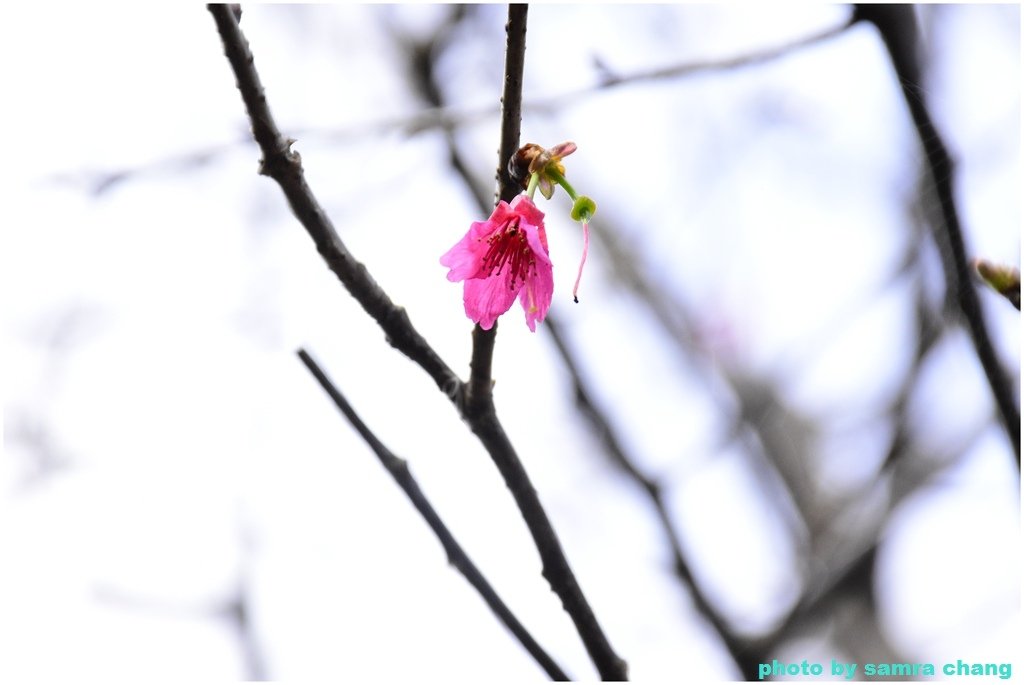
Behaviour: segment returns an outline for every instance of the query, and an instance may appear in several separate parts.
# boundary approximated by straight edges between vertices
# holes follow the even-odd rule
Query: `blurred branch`
[[[852,596],[867,604],[874,602],[875,564],[877,552],[883,540],[884,529],[892,514],[910,496],[951,469],[984,432],[988,425],[986,421],[958,443],[946,446],[942,455],[924,455],[916,452],[910,444],[901,444],[897,447],[904,453],[901,460],[888,460],[877,482],[879,486],[890,488],[891,495],[884,511],[880,512],[874,525],[860,536],[860,549],[845,549],[842,554],[834,554],[827,569],[808,580],[800,600],[781,622],[770,634],[751,641],[749,649],[758,661],[769,660],[786,640],[795,637],[798,629],[820,616],[843,596]]]
[[[669,513],[661,486],[658,482],[647,477],[637,467],[635,459],[629,455],[603,410],[596,404],[576,363],[574,353],[570,350],[562,332],[560,323],[548,316],[545,327],[551,336],[571,380],[576,406],[580,413],[591,426],[594,439],[601,445],[614,464],[628,476],[648,497],[655,511],[671,553],[674,571],[691,595],[697,610],[708,620],[743,674],[757,673],[758,661],[752,659],[743,642],[738,638],[708,599],[695,578],[683,549],[680,535]]]
[[[915,310],[917,322],[917,344],[913,360],[899,391],[880,414],[893,417],[892,437],[877,477],[857,493],[846,498],[842,508],[831,517],[829,530],[822,531],[821,536],[838,541],[854,532],[855,541],[815,550],[818,562],[811,565],[822,569],[806,579],[800,599],[771,633],[751,641],[748,647],[759,661],[770,659],[784,642],[796,637],[825,616],[833,617],[844,600],[862,607],[861,625],[849,627],[848,639],[864,641],[857,633],[872,632],[872,660],[880,662],[886,658],[896,662],[895,652],[882,633],[875,604],[876,556],[892,514],[910,496],[935,481],[956,464],[987,429],[989,423],[986,419],[957,440],[944,444],[939,454],[923,454],[915,439],[909,416],[909,407],[929,354],[948,330],[941,313],[930,305],[924,281],[920,250],[910,241],[902,264],[895,276],[915,278]],[[854,520],[868,521],[856,531],[849,526]],[[869,622],[874,628],[864,628]]]
[[[769,423],[764,420],[765,410],[779,405],[774,390],[759,379],[750,379],[722,368],[711,350],[701,343],[699,319],[684,302],[670,296],[671,289],[664,287],[650,276],[650,271],[643,268],[635,247],[623,236],[627,234],[615,228],[605,214],[605,219],[590,225],[592,234],[608,252],[612,276],[648,310],[669,341],[678,351],[680,361],[687,364],[697,378],[703,381],[709,393],[723,409],[723,415],[736,414],[732,439],[746,431],[755,436],[769,453],[780,442],[769,435]],[[759,477],[764,480],[778,480],[786,488],[778,492],[779,497],[788,498],[799,512],[804,510],[797,493],[777,466],[770,462],[777,460],[762,460]],[[732,406],[736,403],[740,404],[734,412]]]
[[[24,407],[5,408],[2,436],[5,456],[11,458],[22,449],[27,457],[24,471],[17,480],[17,487],[26,489],[37,486],[73,466],[75,462],[71,454],[61,446],[55,438],[52,422],[44,413]]]
[[[345,287],[386,333],[388,342],[422,367],[442,391],[454,400],[462,389],[462,382],[412,325],[404,308],[395,305],[362,264],[354,258],[342,241],[305,180],[300,155],[289,148],[294,141],[283,137],[273,119],[247,42],[238,25],[238,16],[229,5],[209,5],[208,9],[214,17],[239,88],[251,121],[253,134],[263,154],[259,172],[274,179],[282,189],[294,213],[313,239],[320,254]]]
[[[158,613],[166,617],[211,618],[227,621],[234,630],[240,643],[243,678],[245,682],[260,682],[270,680],[266,665],[266,660],[255,635],[250,599],[243,579],[239,591],[221,602],[212,602],[197,606],[193,603],[165,600],[124,591],[116,587],[102,583],[94,586],[94,595],[99,602],[115,605],[134,611]]]
[[[497,594],[483,575],[461,547],[423,493],[409,469],[406,461],[394,455],[363,422],[342,394],[313,359],[303,348],[296,353],[307,368],[349,422],[375,454],[380,462],[404,492],[442,544],[450,562],[477,591],[495,614],[554,681],[569,681],[568,677],[518,620]]]
[[[106,170],[92,169],[55,174],[45,180],[60,185],[77,186],[84,187],[85,191],[97,197],[110,191],[123,183],[156,176],[182,174],[202,168],[240,148],[254,144],[252,136],[247,132],[233,141],[214,144],[161,158],[145,164]]]
[[[924,99],[918,36],[913,5],[860,5],[855,6],[854,19],[868,21],[876,26],[890,55],[898,80],[922,145],[941,211],[943,233],[936,232],[937,240],[943,234],[949,259],[943,261],[946,267],[947,289],[953,294],[965,319],[978,356],[991,388],[1001,418],[1014,450],[1019,470],[1021,455],[1021,418],[1011,381],[999,362],[986,326],[980,300],[973,284],[962,231],[952,187],[954,166],[943,140],[933,122]]]
[[[771,633],[751,641],[746,647],[758,663],[771,658],[783,642],[794,637],[798,631],[844,597],[852,597],[867,608],[874,604],[875,559],[883,530],[892,512],[906,496],[922,485],[931,475],[953,463],[977,436],[972,436],[962,445],[948,445],[945,456],[915,475],[910,462],[918,461],[912,451],[912,438],[908,424],[908,406],[928,353],[940,339],[943,329],[939,314],[930,310],[920,274],[919,252],[914,250],[909,252],[897,276],[916,270],[917,285],[915,297],[918,334],[914,360],[898,393],[885,409],[884,414],[893,416],[893,434],[878,476],[860,492],[845,499],[844,510],[836,511],[830,518],[831,530],[820,531],[819,535],[841,543],[843,536],[835,534],[842,528],[849,537],[849,514],[865,513],[873,518],[870,524],[858,531],[856,544],[834,544],[825,550],[819,546],[811,552],[823,563],[810,565],[822,569],[805,580],[802,596]],[[884,510],[871,503],[877,500],[880,490],[889,490],[888,502]],[[867,610],[869,616],[876,617],[877,611]],[[902,481],[900,489],[892,484]]]
[[[548,106],[559,105],[596,91],[624,85],[675,78],[697,74],[736,70],[743,67],[766,63],[785,56],[793,52],[828,40],[841,34],[850,27],[852,22],[848,21],[841,24],[787,43],[762,49],[745,54],[717,60],[690,62],[643,70],[621,75],[613,75],[604,68],[605,76],[597,85],[580,89],[560,96],[554,102],[548,101]]]
[[[728,58],[690,61],[618,75],[611,73],[606,66],[601,66],[602,78],[595,84],[550,96],[522,101],[522,110],[527,112],[550,111],[579,102],[581,98],[607,90],[642,82],[666,80],[706,73],[725,72],[769,62],[801,49],[807,48],[842,34],[851,24],[847,21],[837,26],[779,45]],[[498,114],[500,110],[490,105],[472,108],[435,105],[410,116],[401,116],[381,121],[368,122],[333,131],[313,130],[299,131],[300,134],[325,135],[337,141],[400,131],[408,136],[436,129],[452,129],[485,120]]]
[[[840,535],[849,536],[851,531],[842,531],[844,522],[850,520],[846,512],[822,501],[811,467],[811,443],[803,439],[796,448],[794,432],[786,429],[786,420],[767,418],[766,413],[786,414],[785,408],[768,379],[751,378],[721,365],[700,338],[700,319],[683,300],[671,296],[671,289],[660,286],[642,264],[632,245],[606,220],[590,227],[610,255],[609,263],[616,280],[653,314],[653,319],[707,387],[726,413],[734,413],[736,417],[731,439],[745,435],[755,436],[765,455],[751,463],[761,481],[779,485],[778,494],[772,497],[780,511],[786,512],[785,497],[792,501],[801,519],[793,534],[805,529],[809,539],[809,552],[825,562],[824,570],[813,573],[805,580],[801,598],[771,634],[757,638],[740,638],[734,643],[745,678],[757,678],[756,664],[773,658],[782,642],[793,637],[796,631],[839,598],[859,592],[872,583],[874,550],[889,509],[875,510],[880,519],[857,535],[859,548],[844,545],[822,556],[819,540]],[[922,357],[938,338],[935,315],[921,318],[918,357]],[[896,455],[906,451],[909,437],[903,428],[896,432],[884,472],[897,468]],[[871,504],[867,492],[844,505],[854,515],[858,505]],[[785,460],[798,462],[805,470],[797,481],[786,469]],[[910,390],[905,387],[891,409],[903,414]],[[902,270],[919,269],[915,249],[904,262]],[[915,382],[919,361],[908,375],[907,386]],[[861,594],[861,601],[873,601],[870,594]],[[918,305],[923,307],[923,290],[918,293]],[[799,451],[795,458],[782,452]],[[886,481],[885,473],[879,475],[879,484]],[[753,459],[756,447],[749,450]]]
[[[707,73],[725,72],[766,63],[833,38],[846,30],[851,24],[845,23],[786,43],[723,59],[691,61],[623,74],[614,74],[602,65],[603,78],[595,84],[555,95],[524,101],[521,110],[529,112],[550,112],[578,102],[583,98],[607,90],[637,83],[666,80]],[[318,138],[329,143],[339,143],[397,132],[410,136],[438,129],[452,129],[487,120],[499,114],[501,108],[490,105],[469,108],[437,105],[412,114],[359,123],[336,129],[308,128],[294,128],[291,133],[298,139]],[[192,170],[251,142],[251,137],[243,136],[234,141],[199,148],[139,166],[108,170],[88,169],[53,176],[50,180],[57,183],[83,186],[94,195],[101,195],[123,182],[144,176]]]

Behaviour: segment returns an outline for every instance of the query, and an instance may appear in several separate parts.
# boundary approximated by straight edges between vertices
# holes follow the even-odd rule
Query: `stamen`
[[[526,273],[529,267],[530,252],[524,232],[519,229],[518,220],[514,220],[503,228],[495,232],[487,239],[489,246],[482,260],[482,264],[488,275],[492,276],[502,271],[507,264],[509,268],[508,279],[510,289],[515,290],[517,283],[520,278],[525,282]]]

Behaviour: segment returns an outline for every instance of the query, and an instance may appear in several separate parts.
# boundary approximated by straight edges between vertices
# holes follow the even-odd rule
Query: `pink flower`
[[[509,310],[517,295],[526,314],[526,322],[531,331],[535,331],[536,322],[543,320],[550,305],[553,292],[553,277],[542,213],[527,195],[521,194],[509,204],[501,200],[487,221],[473,222],[467,234],[440,259],[441,264],[450,268],[447,278],[451,282],[464,281],[464,305],[467,316],[487,331],[492,327],[499,316]]]

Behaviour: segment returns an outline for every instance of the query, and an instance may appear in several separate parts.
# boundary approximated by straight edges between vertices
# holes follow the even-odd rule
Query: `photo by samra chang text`
[[[994,676],[1005,680],[1012,677],[1012,663],[971,663],[958,659],[954,662],[941,664],[923,663],[868,663],[862,664],[842,662],[832,658],[830,664],[825,665],[815,662],[784,663],[777,660],[758,664],[758,678],[762,680],[769,678],[781,679],[829,675],[847,680],[851,680],[857,677],[886,679],[899,676],[944,676],[949,677]]]

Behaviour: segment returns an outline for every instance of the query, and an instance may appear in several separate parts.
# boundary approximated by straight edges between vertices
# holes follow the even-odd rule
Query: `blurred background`
[[[759,661],[974,662],[1020,664],[1020,472],[973,347],[947,288],[919,142],[877,30],[862,22],[847,28],[849,6],[541,5],[529,8],[522,140],[548,146],[571,139],[579,150],[565,161],[569,181],[599,204],[578,305],[570,295],[583,240],[564,193],[542,203],[556,276],[550,320],[530,334],[517,304],[500,320],[494,371],[498,413],[532,477],[589,601],[633,678],[742,680]],[[259,156],[211,15],[201,6],[151,8],[26,5],[1,11],[5,101],[4,402],[0,503],[0,679],[432,679],[545,677],[452,567],[423,521],[295,357],[299,345],[312,352],[383,442],[404,459],[459,541],[534,636],[574,678],[596,678],[569,620],[540,574],[540,561],[497,470],[430,378],[386,343],[381,331],[328,271],[272,181],[257,174]],[[504,5],[245,6],[242,21],[277,122],[301,154],[308,181],[348,245],[448,364],[467,376],[472,326],[439,258],[493,202],[506,13]],[[956,162],[955,189],[969,256],[1020,266],[1020,9],[1015,5],[918,7],[929,107]],[[991,337],[1019,401],[1019,311],[977,283]]]

